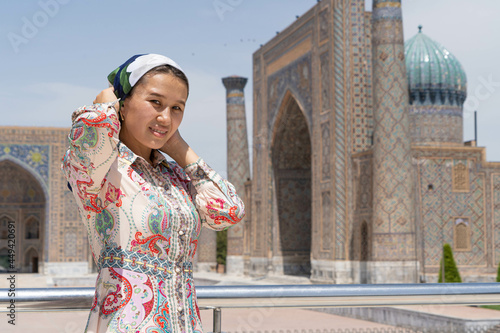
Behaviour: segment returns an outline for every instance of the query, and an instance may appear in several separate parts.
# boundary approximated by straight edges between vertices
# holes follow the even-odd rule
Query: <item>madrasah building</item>
[[[374,0],[372,12],[366,12],[364,0],[322,0],[253,54],[253,154],[251,179],[243,92],[247,79],[235,76],[222,79],[227,91],[228,177],[245,199],[248,213],[243,223],[228,230],[227,272],[253,276],[305,275],[314,283],[403,283],[436,282],[444,243],[450,243],[462,278],[466,281],[493,281],[500,258],[500,163],[486,161],[486,147],[476,147],[475,141],[463,143],[463,105],[466,98],[466,74],[458,60],[446,49],[420,31],[404,43],[400,0]],[[19,272],[37,272],[44,275],[79,276],[95,271],[84,228],[60,170],[60,161],[66,149],[68,128],[0,127],[0,265],[5,266],[7,259],[8,222],[14,222],[16,229],[16,264]],[[199,272],[215,267],[215,233],[203,231],[197,260]]]

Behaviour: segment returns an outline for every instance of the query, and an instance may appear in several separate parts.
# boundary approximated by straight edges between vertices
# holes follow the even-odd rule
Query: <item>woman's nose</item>
[[[166,108],[161,112],[159,113],[157,118],[159,122],[170,122],[171,116],[170,112],[170,108]]]

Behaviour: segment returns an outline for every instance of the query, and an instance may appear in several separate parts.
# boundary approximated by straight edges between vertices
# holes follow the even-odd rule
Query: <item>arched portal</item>
[[[311,267],[310,258],[311,246],[311,142],[307,122],[299,106],[293,97],[289,96],[285,101],[276,122],[272,143],[272,160],[274,175],[275,193],[275,202],[277,206],[277,220],[273,229],[277,230],[274,258],[279,260],[275,265],[282,261],[282,272],[285,274],[309,276]],[[281,268],[274,267],[279,272]]]
[[[368,229],[367,222],[365,221],[364,220],[361,226],[361,236],[360,234],[361,244],[360,261],[361,261],[365,262],[369,260],[369,248]]]
[[[9,257],[9,266],[20,272],[38,272],[43,252],[43,233],[45,218],[46,197],[43,188],[37,179],[29,172],[18,164],[8,160],[4,160],[0,162],[0,249],[15,247],[15,257]],[[10,240],[15,238],[15,246]]]
[[[5,246],[4,248],[0,249],[0,273],[7,272],[8,272],[9,268],[9,259],[8,250]]]
[[[360,236],[360,283],[364,284],[368,284],[368,274],[367,263],[369,259],[369,234],[367,222],[363,221],[361,225]]]
[[[38,267],[39,263],[39,257],[38,253],[34,248],[30,248],[26,253],[24,262],[25,264],[25,272],[32,273],[38,273],[39,271]]]

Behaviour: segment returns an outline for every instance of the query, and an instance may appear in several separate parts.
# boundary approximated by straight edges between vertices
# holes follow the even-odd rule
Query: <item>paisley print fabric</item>
[[[215,230],[222,230],[239,222],[244,215],[244,207],[231,184],[222,178],[201,159],[183,169],[174,162],[168,162],[160,152],[154,150],[153,165],[136,155],[118,139],[120,124],[115,110],[106,104],[98,104],[77,109],[74,114],[74,122],[69,137],[69,147],[63,159],[62,169],[77,201],[83,222],[87,229],[91,250],[99,270],[94,299],[85,331],[90,333],[113,332],[142,332],[153,333],[176,332],[202,332],[192,273],[192,259],[196,252],[198,239],[202,226]]]

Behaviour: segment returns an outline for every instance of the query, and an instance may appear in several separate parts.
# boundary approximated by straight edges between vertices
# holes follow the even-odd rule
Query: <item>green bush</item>
[[[500,262],[498,268],[497,273],[496,282],[500,282]]]
[[[443,249],[445,269],[445,283],[462,282],[456,263],[454,259],[452,250],[450,244],[444,244]],[[439,274],[438,282],[441,283],[443,282],[442,276],[443,264],[443,260],[441,260]]]
[[[217,237],[217,264],[221,265],[225,265],[226,263],[227,249],[227,229],[223,231],[221,231],[216,233]]]

